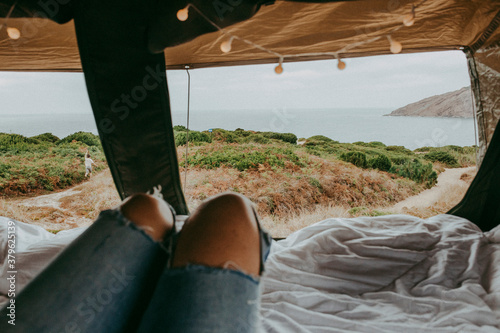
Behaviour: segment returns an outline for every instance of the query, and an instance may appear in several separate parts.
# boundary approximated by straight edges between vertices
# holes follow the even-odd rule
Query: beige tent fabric
[[[387,36],[395,29],[399,29],[391,36],[403,44],[403,52],[418,52],[461,48],[473,44],[482,34],[500,8],[500,2],[483,0],[469,1],[436,0],[424,2],[416,11],[415,24],[410,27],[402,26],[403,17],[411,11],[411,5],[421,1],[371,1],[366,1],[320,4],[297,3],[280,1],[273,5],[264,7],[251,19],[235,25],[226,30],[230,33],[256,43],[274,52],[289,56],[284,61],[331,59],[334,53],[340,52],[342,57],[365,56],[379,54],[390,54]],[[279,62],[279,57],[265,52],[237,40],[233,41],[232,51],[226,55],[221,52],[219,44],[227,38],[220,31],[202,36],[191,42],[165,50],[167,66],[171,68],[183,68],[186,64],[193,68],[240,64]],[[312,53],[332,53],[324,55],[309,55]],[[363,45],[354,46],[357,42]],[[192,16],[197,14],[191,10]]]
[[[403,44],[403,52],[416,52],[464,48],[476,42],[500,9],[500,0],[427,0],[417,9],[415,23],[412,27],[402,27],[402,18],[411,11],[411,5],[422,1],[394,0],[370,0],[319,4],[279,1],[273,5],[265,6],[252,18],[228,28],[228,32],[256,43],[281,54],[290,56],[285,61],[295,61],[333,58],[332,54],[340,51],[342,57],[348,57],[389,54],[389,42],[385,36],[394,29],[401,28],[391,36]],[[0,70],[55,71],[82,71],[72,22],[62,25],[40,19],[9,19],[7,24],[21,29],[22,37],[16,41],[8,39],[4,28],[0,32]],[[190,42],[165,50],[167,69],[183,68],[187,65],[193,68],[278,62],[278,57],[235,40],[231,53],[223,54],[220,50],[220,44],[225,38],[219,31],[201,36]],[[309,55],[312,53],[331,53],[324,55]],[[379,39],[369,43],[365,42],[375,38]],[[365,44],[352,47],[357,42]],[[192,9],[189,15],[197,15]],[[494,39],[500,40],[498,33]]]
[[[21,33],[21,38],[17,40],[13,40],[8,38],[5,27],[0,30],[0,71],[82,71],[80,59],[73,22],[60,25],[49,20],[36,18],[28,19],[15,19],[11,18],[6,22],[7,26],[18,28]]]

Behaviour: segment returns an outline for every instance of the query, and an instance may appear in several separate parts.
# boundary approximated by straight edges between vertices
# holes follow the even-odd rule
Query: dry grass
[[[391,209],[395,203],[417,193],[423,189],[409,180],[398,178],[393,179],[389,174],[372,170],[362,170],[342,162],[335,163],[313,158],[314,168],[302,170],[271,170],[264,168],[254,171],[241,172],[230,168],[221,168],[210,170],[194,168],[188,171],[186,197],[191,212],[205,199],[220,192],[231,191],[239,192],[250,198],[256,205],[264,227],[275,237],[284,237],[306,226],[331,217],[351,217],[363,215],[379,215],[389,213],[406,213],[424,218],[445,212],[454,206],[461,199],[475,173],[461,175],[462,181],[447,188],[443,197],[427,206],[395,211]],[[0,216],[5,216],[21,221],[36,224],[50,230],[62,230],[91,224],[101,210],[110,208],[118,204],[120,200],[108,169],[93,176],[92,179],[72,188],[68,195],[56,200],[52,206],[36,207],[36,198],[0,199]],[[184,175],[181,171],[181,179],[184,180]]]
[[[41,196],[29,198],[21,197],[23,198],[0,199],[0,216],[4,216],[9,218],[28,223],[38,225],[48,230],[57,231],[90,225],[97,216],[101,210],[107,209],[116,205],[120,200],[112,180],[109,170],[109,168],[93,176],[91,180],[65,191],[59,191],[47,196]]]
[[[351,217],[347,208],[339,206],[327,205],[318,205],[311,211],[303,209],[285,218],[276,218],[269,215],[261,219],[262,225],[274,238],[285,238],[290,234],[303,228],[328,218],[337,217]]]
[[[94,175],[92,179],[74,188],[78,193],[65,197],[60,200],[62,208],[77,215],[91,220],[95,220],[101,211],[107,209],[111,208],[119,204],[121,200],[112,179],[109,168],[96,175]]]
[[[438,199],[433,202],[429,202],[424,205],[413,207],[406,207],[391,210],[391,213],[396,213],[407,214],[423,218],[427,218],[438,214],[442,214],[448,211],[461,201],[470,185],[476,173],[477,172],[472,170],[464,173],[460,176],[460,181],[452,184],[447,184],[442,187],[442,195],[440,195]]]

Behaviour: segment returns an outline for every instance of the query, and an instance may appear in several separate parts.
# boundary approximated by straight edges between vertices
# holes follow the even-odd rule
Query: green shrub
[[[255,134],[254,132],[250,131],[245,131],[244,129],[238,128],[234,131],[234,133],[236,136],[244,138],[249,136]]]
[[[387,146],[381,142],[375,141],[370,142],[366,143],[366,142],[359,141],[352,144],[365,147],[376,148],[383,148]]]
[[[230,143],[234,143],[237,142],[237,136],[231,132],[223,129],[217,128],[212,130],[212,135],[214,136],[214,140]]]
[[[443,148],[449,150],[454,151],[458,153],[465,153],[466,148],[469,148],[467,147],[462,147],[454,145],[448,145],[443,147]]]
[[[285,142],[293,144],[297,144],[297,137],[295,134],[291,133],[286,133],[266,132],[261,132],[258,134],[260,134],[267,138],[272,139],[276,139]]]
[[[322,135],[316,135],[307,139],[309,142],[309,140],[313,141],[317,141],[329,143],[339,143],[338,141],[332,140],[332,139]]]
[[[410,162],[411,160],[410,158],[405,156],[401,156],[395,155],[396,156],[391,156],[391,158],[390,158],[393,164],[400,165],[402,165]]]
[[[189,135],[189,142],[193,144],[198,144],[204,142],[208,143],[212,142],[211,138],[210,137],[207,133],[195,131],[190,131],[188,132],[180,131],[178,132],[174,132],[175,134],[175,140],[176,146],[186,145],[185,144],[188,137]]]
[[[325,145],[325,143],[324,141],[316,140],[312,140],[308,139],[305,143],[304,146],[309,147],[321,146]]]
[[[187,158],[189,165],[212,169],[224,166],[235,168],[241,171],[249,169],[255,169],[261,164],[266,164],[272,167],[284,167],[287,161],[299,166],[304,166],[304,164],[296,154],[292,150],[272,147],[264,149],[254,150],[249,151],[246,149],[251,147],[240,147],[236,148],[231,146],[226,146],[218,150],[213,150],[207,149],[203,150],[199,150],[193,155]]]
[[[434,149],[435,149],[435,147],[423,146],[425,147],[421,147],[414,150],[414,152],[428,152]]]
[[[408,149],[403,146],[396,146],[392,145],[394,146],[387,146],[386,145],[385,150],[393,152],[403,153],[406,154],[413,155],[413,153],[412,151]]]
[[[24,136],[18,134],[14,134],[0,133],[0,145],[3,146],[8,147],[13,145],[26,144],[35,144],[39,141],[33,138],[28,138]]]
[[[60,139],[56,136],[51,133],[44,133],[39,135],[31,137],[31,138],[41,142],[45,142],[54,143],[58,142]]]
[[[82,131],[69,135],[66,137],[57,142],[57,144],[72,143],[70,142],[77,141],[83,143],[89,146],[95,146],[99,147],[101,146],[101,142],[100,141],[99,136],[93,134],[88,132],[80,132]]]
[[[368,164],[371,168],[376,169],[378,169],[382,171],[389,171],[392,165],[392,163],[390,159],[385,155],[381,154],[375,158],[371,159]]]
[[[178,132],[187,131],[187,128],[185,126],[181,125],[175,125],[173,128],[174,132]]]
[[[459,164],[455,157],[450,154],[450,153],[443,151],[432,151],[428,153],[423,157],[426,159],[433,162],[440,162],[444,164],[449,167],[457,167],[460,165]]]
[[[249,143],[247,142],[252,142],[262,144],[266,144],[270,143],[270,139],[267,138],[259,134],[251,134],[243,139],[242,142]]]
[[[430,163],[423,165],[419,160],[415,159],[402,165],[393,165],[389,171],[390,172],[410,179],[418,183],[427,185],[426,187],[430,188],[436,184],[437,180],[437,174],[432,168],[432,164]]]
[[[363,153],[358,151],[354,151],[350,152],[344,153],[340,155],[340,159],[347,162],[351,163],[358,167],[362,168],[366,168],[367,167],[367,163],[366,154]]]

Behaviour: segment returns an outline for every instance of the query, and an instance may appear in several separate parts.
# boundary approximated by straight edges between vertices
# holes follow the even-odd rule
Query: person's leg
[[[219,333],[230,332],[257,332],[259,325],[259,306],[260,300],[259,275],[262,271],[262,263],[270,245],[270,237],[261,231],[253,208],[248,199],[236,194],[223,194],[208,200],[189,218],[178,237],[171,268],[167,268],[160,279],[149,307],[144,316],[138,332],[149,332],[161,330],[171,332],[215,332]]]
[[[167,260],[167,254],[159,243],[152,239],[158,240],[171,229],[174,222],[173,217],[166,204],[155,198],[144,195],[136,195],[125,201],[121,208],[103,212],[95,223],[81,236],[72,243],[16,297],[16,329],[20,332],[120,332],[135,331],[142,315],[149,302],[156,283]],[[1,320],[0,325],[0,333],[9,331],[6,320]],[[5,307],[0,313],[1,318],[7,318]]]
[[[259,276],[260,260],[259,229],[255,215],[249,200],[242,196],[231,193],[215,196],[204,203],[187,221],[180,234],[171,267],[184,267],[190,264],[195,264],[213,267],[226,268],[232,265],[251,275]]]

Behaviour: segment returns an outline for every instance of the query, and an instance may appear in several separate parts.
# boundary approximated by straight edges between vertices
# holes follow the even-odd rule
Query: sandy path
[[[20,204],[27,207],[49,207],[61,210],[65,210],[59,205],[61,204],[60,200],[63,198],[82,192],[79,190],[75,190],[74,188],[70,188],[70,189],[50,194],[34,197],[27,199],[20,200],[19,203]]]
[[[393,208],[394,211],[401,211],[404,207],[409,208],[415,207],[420,208],[427,207],[440,200],[446,193],[452,185],[462,182],[465,184],[466,182],[460,179],[462,174],[470,172],[475,172],[476,167],[469,167],[465,168],[461,168],[445,169],[445,171],[439,174],[437,185],[430,189],[425,190],[417,195],[408,198],[396,204]]]

